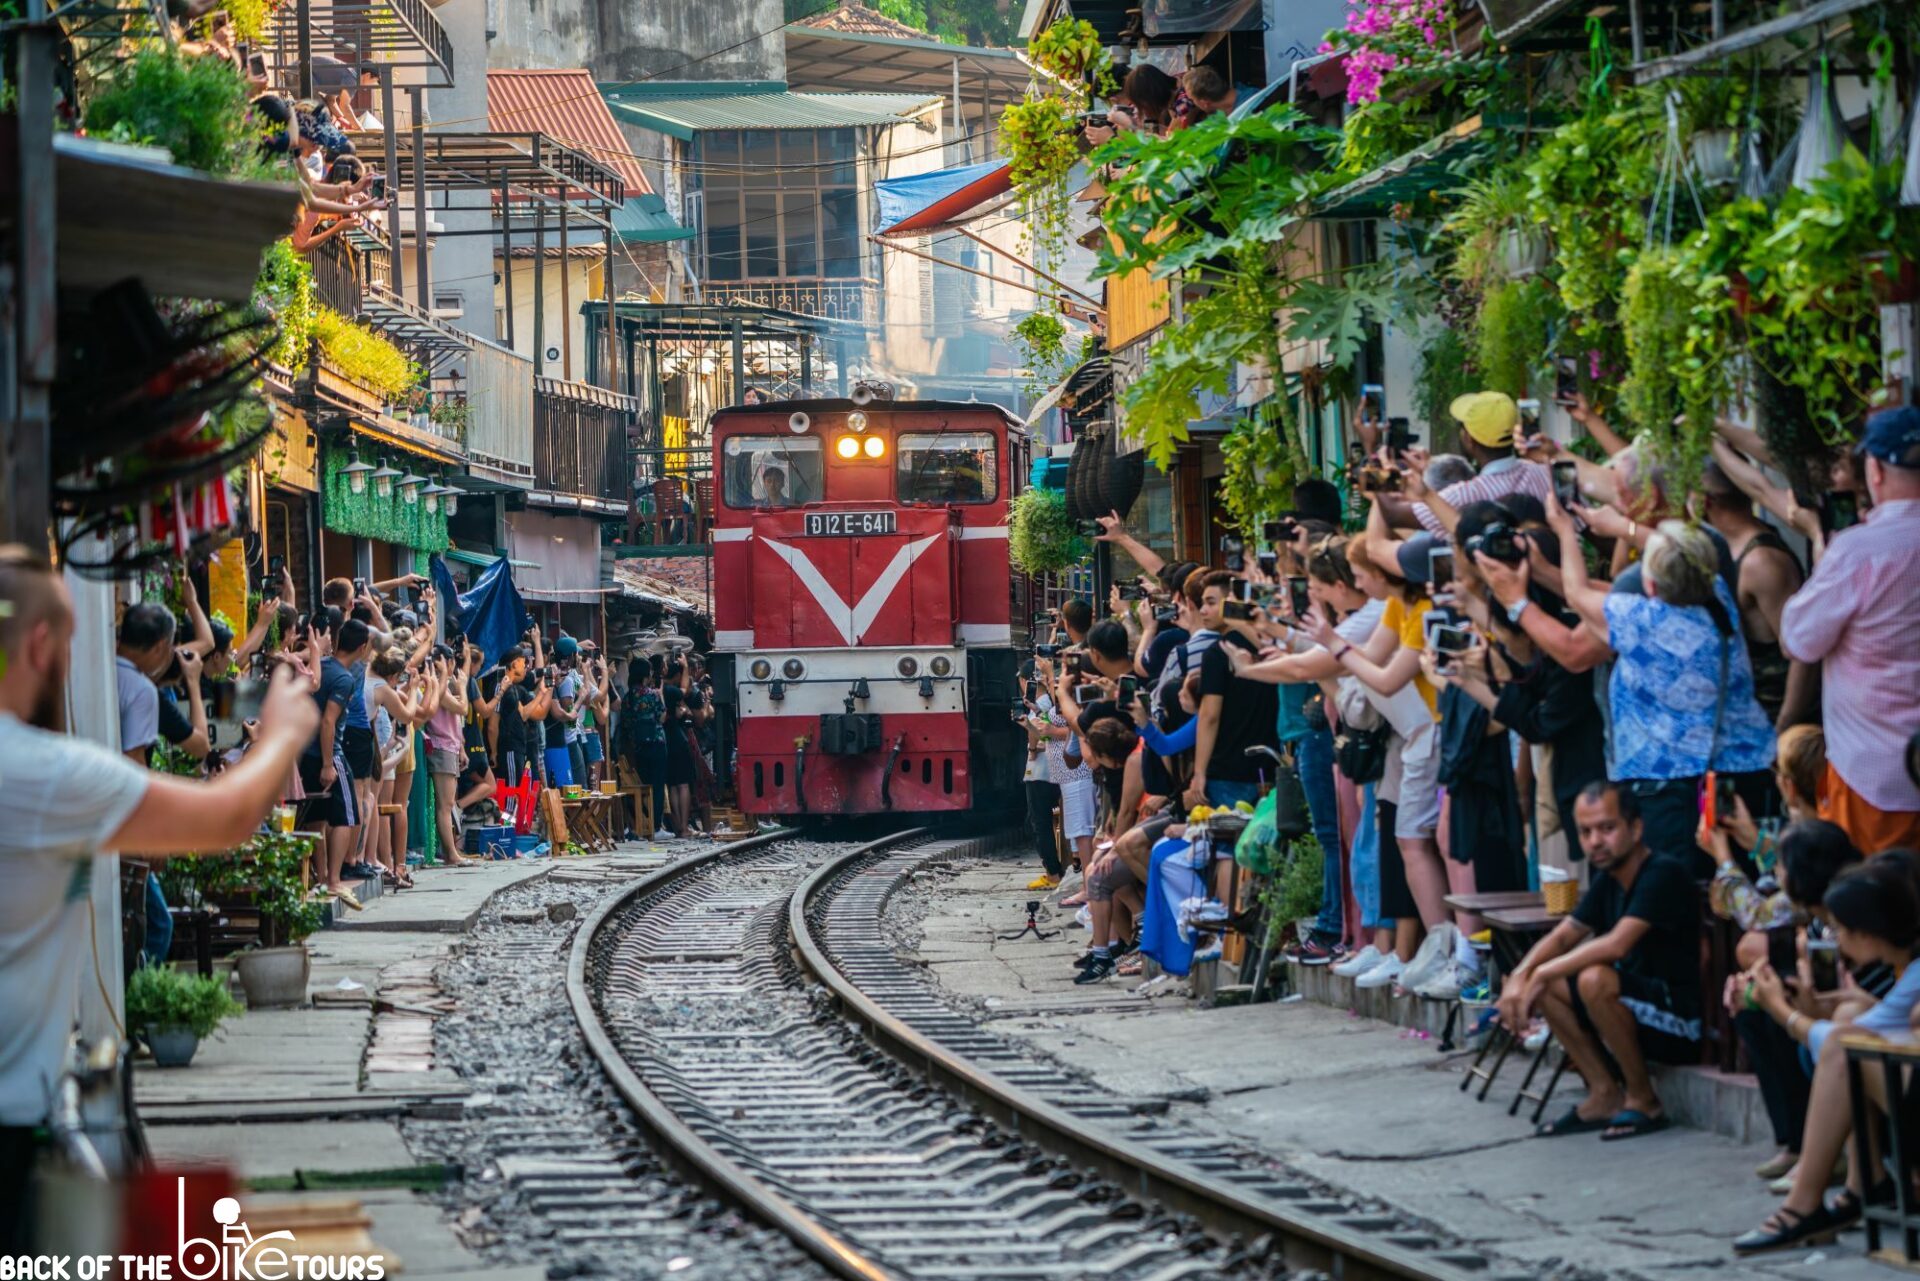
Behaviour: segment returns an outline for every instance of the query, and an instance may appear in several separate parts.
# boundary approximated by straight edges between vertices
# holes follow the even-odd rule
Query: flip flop
[[[1085,905],[1087,901],[1084,894],[1075,894],[1059,901],[1058,906],[1062,908],[1073,908]]]
[[[1603,1127],[1607,1132],[1602,1134],[1602,1141],[1618,1141],[1655,1133],[1668,1128],[1672,1123],[1665,1113],[1652,1117],[1638,1110],[1628,1109],[1615,1114]]]
[[[1591,1119],[1580,1117],[1576,1106],[1568,1108],[1564,1114],[1554,1120],[1537,1126],[1535,1132],[1536,1137],[1557,1137],[1603,1130],[1614,1122],[1603,1119]]]

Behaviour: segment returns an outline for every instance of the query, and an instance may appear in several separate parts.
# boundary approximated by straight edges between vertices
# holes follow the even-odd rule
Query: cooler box
[[[497,858],[496,848],[505,846],[510,851],[513,838],[513,830],[511,825],[476,825],[465,828],[463,836],[464,849],[467,853]]]

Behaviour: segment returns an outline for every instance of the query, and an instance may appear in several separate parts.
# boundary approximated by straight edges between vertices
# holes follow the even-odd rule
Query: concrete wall
[[[586,381],[587,359],[585,318],[580,314],[581,303],[601,298],[602,260],[576,256],[568,260],[566,307],[562,306],[562,259],[549,255],[544,269],[544,347],[554,355],[544,361],[540,376]],[[514,311],[512,348],[531,359],[536,355],[533,343],[534,304],[534,260],[516,257],[513,262]],[[571,332],[571,371],[566,370],[563,334]],[[492,290],[495,307],[505,308],[504,286]],[[550,252],[557,237],[549,231]],[[503,326],[501,344],[506,345]],[[493,259],[497,272],[499,259]]]
[[[489,0],[447,0],[435,12],[452,42],[454,53],[454,88],[429,91],[428,121],[452,131],[474,131],[486,129],[487,103],[486,71],[487,63],[486,22]],[[431,249],[431,273],[435,304],[457,294],[463,314],[449,322],[467,332],[491,341],[496,339],[493,298],[494,251],[491,237],[480,235],[442,235]],[[437,219],[451,232],[488,229],[492,224],[490,196],[485,192],[447,194]]]
[[[486,0],[489,12],[491,66],[522,68],[588,67],[600,80],[629,81],[652,77],[679,80],[776,80],[785,79],[785,44],[780,29],[784,16],[781,0],[662,0]]]

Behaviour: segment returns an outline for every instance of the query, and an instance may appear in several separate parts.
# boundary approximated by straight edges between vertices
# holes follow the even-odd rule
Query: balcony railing
[[[788,281],[708,282],[707,292],[721,300],[739,299],[763,306],[800,314],[856,323],[877,324],[881,320],[878,282],[864,279]]]
[[[336,236],[311,249],[308,258],[313,274],[316,300],[349,318],[359,316],[361,283],[354,253],[348,245]]]
[[[534,408],[532,360],[507,349],[474,337],[467,359],[467,445],[471,467],[477,472],[503,482],[530,486],[534,480]]]
[[[534,486],[537,490],[595,500],[624,512],[629,502],[626,462],[627,433],[639,406],[635,398],[590,385],[549,378],[534,379],[533,416],[533,460]]]

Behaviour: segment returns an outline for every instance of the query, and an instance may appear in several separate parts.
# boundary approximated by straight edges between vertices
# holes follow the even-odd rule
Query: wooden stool
[[[633,827],[637,835],[644,839],[652,839],[656,830],[656,819],[653,802],[653,789],[639,780],[624,760],[616,763],[619,794],[630,798],[634,818]]]

